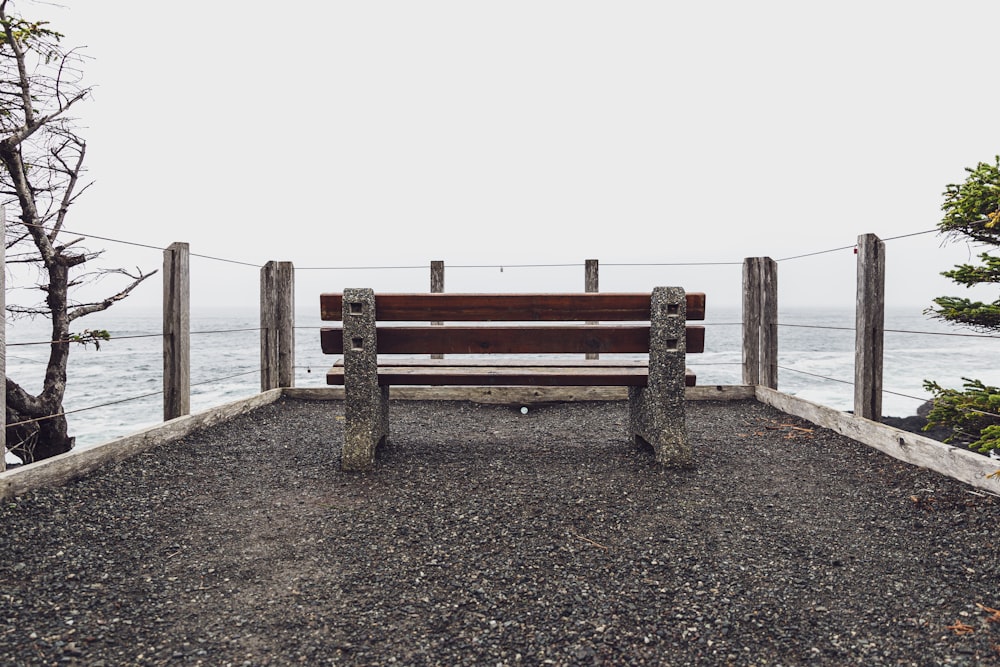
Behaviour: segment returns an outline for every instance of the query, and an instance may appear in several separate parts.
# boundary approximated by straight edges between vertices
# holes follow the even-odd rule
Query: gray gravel
[[[0,507],[0,664],[160,665],[169,664],[242,665],[320,664],[357,665],[1000,665],[1000,596],[1000,500],[928,471],[907,466],[851,441],[753,402],[689,403],[689,420],[699,466],[688,471],[658,469],[624,437],[625,403],[567,404],[531,408],[449,403],[392,403],[394,441],[370,474],[343,474],[338,467],[342,404],[285,400],[59,488],[32,493]]]

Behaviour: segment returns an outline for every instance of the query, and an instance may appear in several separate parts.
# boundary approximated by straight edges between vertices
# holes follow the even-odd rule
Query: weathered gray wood
[[[444,293],[444,270],[445,272],[444,262],[440,260],[435,260],[430,262],[430,293]]]
[[[0,387],[6,387],[6,355],[5,302],[5,279],[6,271],[5,252],[6,246],[5,242],[6,214],[4,207],[0,207]],[[0,391],[0,473],[6,469],[6,391]]]
[[[769,257],[763,257],[760,264],[761,279],[761,321],[760,344],[760,384],[774,389],[778,388],[778,349],[777,262]]]
[[[265,391],[279,387],[294,386],[294,265],[290,262],[280,262],[270,261],[261,269],[260,280],[260,306],[261,390]]]
[[[758,400],[783,412],[800,417],[820,426],[832,430],[905,462],[932,470],[975,487],[1000,494],[1000,463],[962,448],[952,446],[918,435],[782,393],[759,385],[756,389],[756,396]]]
[[[599,292],[599,264],[597,259],[589,259],[585,261],[585,286],[584,291],[587,293],[595,293]],[[586,359],[595,360],[599,358],[599,353],[587,353],[585,356]],[[587,321],[586,324],[598,324],[598,321]]]
[[[104,466],[118,462],[157,446],[177,440],[200,428],[213,426],[277,400],[282,396],[282,391],[277,389],[191,415],[183,416],[133,434],[92,447],[78,449],[22,467],[0,473],[0,499],[16,496],[38,488],[61,485],[83,476]]]
[[[430,293],[444,293],[444,262],[439,260],[431,261],[430,272]],[[431,354],[431,359],[444,359],[444,354]],[[444,323],[439,321],[433,321],[431,325],[441,325]]]
[[[760,266],[761,258],[745,258],[743,265],[742,334],[742,380],[745,385],[756,385],[760,383],[760,342],[761,320],[761,305],[762,301],[760,280],[761,276]]]
[[[295,346],[295,333],[294,266],[292,262],[277,262],[275,278],[275,285],[277,300],[278,360],[278,382],[280,387],[289,387],[294,386]]]
[[[777,389],[778,375],[777,295],[777,263],[769,257],[745,258],[743,266],[743,320],[742,343],[742,377],[744,384],[751,385],[761,384]]]
[[[190,299],[189,244],[180,242],[171,244],[164,252],[163,265],[163,371],[164,393],[164,420],[167,421],[190,413]]]
[[[885,263],[885,245],[874,233],[858,236],[855,366],[854,381],[854,415],[877,421],[881,418],[883,377],[884,315]]]
[[[492,387],[454,386],[450,387],[391,387],[389,396],[394,400],[418,400],[469,401],[485,403],[504,403],[528,405],[546,403],[584,401],[623,401],[629,398],[625,387]],[[755,398],[755,388],[743,385],[690,386],[685,389],[685,399],[692,401],[712,401],[743,400]],[[337,386],[324,387],[306,387],[286,388],[283,395],[291,399],[342,401],[345,396],[344,388]]]
[[[278,350],[277,305],[275,297],[276,267],[276,262],[270,260],[260,269],[260,377],[261,391],[266,391],[279,387],[277,370],[278,364]]]

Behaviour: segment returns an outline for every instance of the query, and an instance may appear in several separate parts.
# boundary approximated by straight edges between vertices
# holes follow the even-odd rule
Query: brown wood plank
[[[577,366],[536,366],[522,365],[512,366],[500,365],[490,366],[442,365],[429,364],[421,366],[411,365],[380,365],[378,371],[379,384],[385,386],[413,385],[430,386],[642,386],[647,386],[648,375],[646,367],[630,365],[617,367],[609,365],[596,366],[592,368]],[[336,365],[327,372],[327,385],[344,385],[344,365]],[[686,386],[695,386],[696,375],[688,369],[685,379]]]
[[[695,353],[703,353],[705,348],[705,330],[704,326],[696,325],[688,325],[686,328],[686,353],[694,354]]]
[[[377,333],[378,352],[385,354],[566,354],[593,352],[598,353],[648,353],[649,327],[644,325],[568,325],[561,326],[528,327],[420,326],[379,327]],[[344,354],[342,329],[338,327],[321,328],[321,345],[325,354]],[[691,353],[703,352],[704,347],[704,327],[688,326],[686,335],[687,351]]]
[[[612,368],[608,367],[592,369],[544,367],[506,367],[502,366],[466,368],[442,367],[436,368],[426,367],[420,368],[385,366],[378,369],[379,383],[383,385],[475,385],[498,386],[646,386],[648,374],[644,369],[632,368]]]
[[[402,358],[395,356],[379,356],[378,360],[379,366],[388,366],[414,368],[460,367],[473,369],[479,367],[546,368],[625,368],[648,369],[648,359],[634,359],[626,358],[593,360],[575,359],[555,359],[539,357],[529,358],[480,358],[476,359],[460,358],[456,360],[423,358]],[[334,365],[343,365],[343,359],[338,359]]]
[[[376,295],[376,320],[381,321],[648,321],[650,316],[650,293],[585,293],[543,294],[384,293]],[[342,319],[342,293],[325,293],[320,296],[321,316],[324,321],[338,321]],[[703,320],[705,316],[705,293],[687,293],[686,298],[687,320]]]

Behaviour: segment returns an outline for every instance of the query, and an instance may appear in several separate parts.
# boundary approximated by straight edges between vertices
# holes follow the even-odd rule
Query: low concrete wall
[[[85,475],[105,465],[118,462],[162,444],[179,439],[199,428],[215,425],[277,400],[282,396],[282,389],[274,389],[242,400],[233,402],[192,415],[182,416],[127,436],[92,447],[75,450],[35,463],[0,473],[0,499],[19,495],[36,488],[48,486],[58,486]]]
[[[817,425],[834,431],[910,464],[926,468],[984,490],[1000,495],[1000,462],[959,447],[948,445],[935,440],[801,399],[763,386],[757,385],[756,396],[759,401],[786,413],[803,418]]]

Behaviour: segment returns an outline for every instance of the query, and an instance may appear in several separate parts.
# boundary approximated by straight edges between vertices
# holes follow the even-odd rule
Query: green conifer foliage
[[[924,388],[934,394],[934,405],[928,416],[927,429],[937,426],[951,427],[953,435],[946,441],[967,443],[969,447],[983,453],[1000,448],[1000,388],[989,386],[976,379],[964,378],[963,390],[945,388],[932,381],[925,381]],[[955,238],[992,246],[1000,246],[1000,155],[991,163],[981,162],[974,168],[966,168],[968,175],[964,183],[948,185],[943,195],[945,199],[942,208],[945,214],[939,225],[941,232]],[[983,331],[1000,331],[1000,298],[990,304],[961,297],[945,296],[934,299],[936,306],[927,312],[937,318]],[[941,274],[966,287],[1000,283],[1000,258],[984,251],[978,256],[980,264],[963,264]]]

